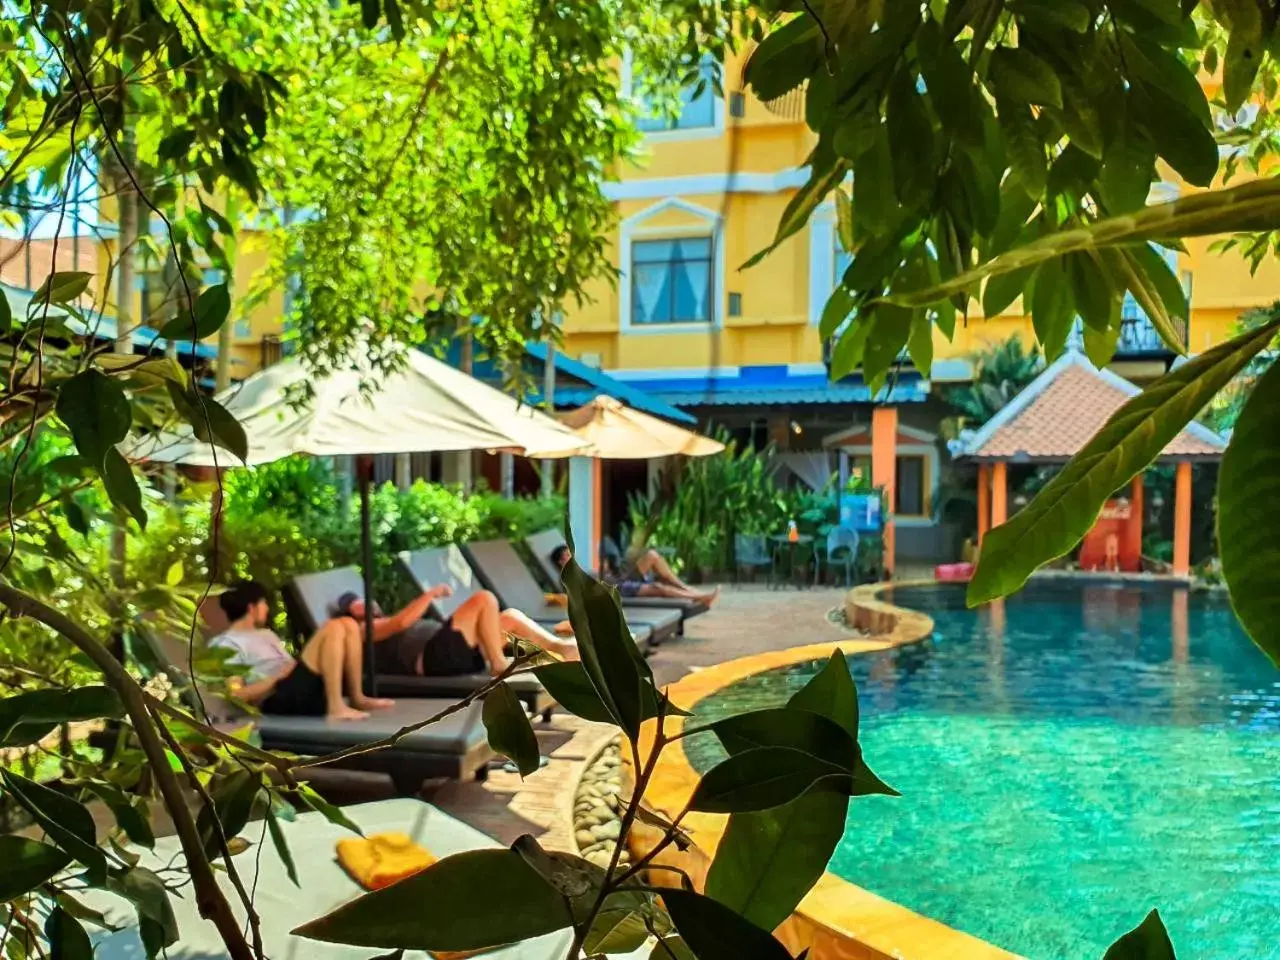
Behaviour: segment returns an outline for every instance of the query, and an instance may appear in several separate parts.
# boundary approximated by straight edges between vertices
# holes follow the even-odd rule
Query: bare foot
[[[349,721],[368,719],[368,713],[351,707],[344,706],[335,710],[331,711],[326,715],[328,720]]]
[[[572,636],[573,632],[572,626],[569,620],[566,620],[556,623],[552,629],[555,634],[562,636]]]
[[[558,646],[555,651],[563,660],[573,662],[580,661],[580,653],[577,643],[566,643]]]
[[[510,666],[510,661],[503,657],[497,659],[490,665],[491,675],[496,678],[502,675]]]
[[[389,709],[395,706],[394,699],[362,697],[351,701],[351,705],[356,709],[364,711],[382,710]]]
[[[717,602],[720,597],[722,587],[718,586],[707,596],[706,601],[708,607],[712,606]]]

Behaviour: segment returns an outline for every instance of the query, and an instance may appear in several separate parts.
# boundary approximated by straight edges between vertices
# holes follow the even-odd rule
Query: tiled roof
[[[1123,404],[1140,392],[1139,388],[1111,371],[1096,369],[1083,355],[1071,350],[1042,373],[964,445],[962,456],[984,459],[1063,461],[1079,451]],[[1162,457],[1209,459],[1221,457],[1226,441],[1203,425],[1191,423],[1162,450]]]

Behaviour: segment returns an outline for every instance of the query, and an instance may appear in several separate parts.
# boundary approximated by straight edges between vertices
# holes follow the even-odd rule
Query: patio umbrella
[[[676,455],[693,456],[708,456],[724,451],[724,444],[630,407],[610,396],[600,395],[579,408],[557,415],[558,420],[591,445],[591,452],[585,455],[596,459],[589,467],[589,481],[585,475],[586,467],[575,475],[571,468],[571,488],[585,480],[590,490],[590,502],[584,506],[576,499],[571,500],[571,520],[574,515],[591,533],[590,557],[594,568],[599,569],[598,551],[601,532],[602,473],[600,459],[651,459]]]
[[[531,457],[561,457],[590,452],[588,443],[550,417],[417,350],[408,349],[401,369],[381,380],[373,391],[364,389],[375,376],[358,352],[350,364],[317,378],[296,356],[266,368],[217,395],[218,401],[241,422],[248,439],[247,465],[265,464],[292,454],[358,457],[364,587],[366,599],[372,597],[372,553],[369,504],[372,455],[432,451],[501,450]],[[195,439],[190,429],[149,439],[131,451],[134,457],[155,462],[205,466],[235,466],[235,458],[225,450],[214,452],[209,444]],[[367,658],[372,679],[372,604],[366,603]],[[303,406],[295,401],[308,389],[311,401]]]
[[[707,456],[724,451],[724,444],[625,405],[612,397],[601,395],[580,407],[557,416],[560,421],[593,447],[592,456],[603,459],[648,459],[674,455]]]

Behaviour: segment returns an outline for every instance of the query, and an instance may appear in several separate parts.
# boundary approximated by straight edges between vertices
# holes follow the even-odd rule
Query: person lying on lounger
[[[210,645],[233,651],[229,662],[249,668],[246,678],[233,677],[228,690],[234,697],[258,706],[266,714],[326,716],[336,720],[357,720],[367,718],[367,711],[392,707],[395,701],[365,696],[362,689],[363,646],[360,633],[350,621],[329,621],[306,642],[297,658],[289,654],[279,636],[266,625],[270,622],[270,595],[264,587],[251,580],[239,580],[219,596],[219,604],[228,619],[229,627],[210,641]],[[345,685],[349,699],[342,698]]]
[[[472,673],[487,670],[496,677],[509,667],[506,649],[508,635],[522,639],[565,660],[579,660],[576,642],[555,637],[517,609],[501,609],[493,592],[479,589],[444,621],[427,614],[433,600],[452,595],[452,587],[442,584],[431,587],[396,613],[387,617],[375,605],[373,627],[375,666],[377,673],[397,675],[446,676]],[[341,595],[334,607],[334,619],[355,624],[363,631],[365,603],[357,594],[350,592]]]
[[[689,600],[711,605],[715,603],[720,593],[719,587],[709,591],[701,591],[693,588],[678,578],[667,562],[658,551],[651,548],[644,551],[620,573],[615,570],[606,570],[602,579],[617,588],[621,597],[662,597]],[[562,544],[551,551],[550,558],[556,569],[562,569],[572,555],[567,544]]]

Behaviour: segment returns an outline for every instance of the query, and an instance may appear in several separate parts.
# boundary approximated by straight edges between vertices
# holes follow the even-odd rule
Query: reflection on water
[[[1153,906],[1160,906],[1182,957],[1262,958],[1280,951],[1280,675],[1244,636],[1225,601],[1168,587],[1039,580],[1008,601],[972,612],[964,607],[962,587],[899,588],[890,599],[933,615],[937,626],[932,642],[851,660],[860,689],[863,746],[874,769],[905,794],[902,799],[870,798],[856,801],[831,870],[903,904],[1033,958],[1097,958],[1115,934],[1134,925]],[[699,715],[716,716],[780,702],[806,682],[816,665],[804,664],[750,678],[699,704]],[[690,738],[689,756],[701,769],[717,759],[716,745]]]

